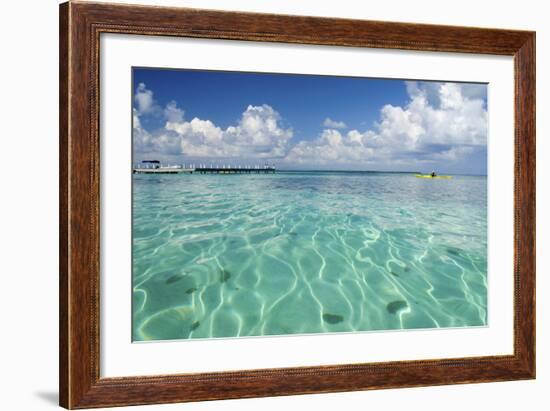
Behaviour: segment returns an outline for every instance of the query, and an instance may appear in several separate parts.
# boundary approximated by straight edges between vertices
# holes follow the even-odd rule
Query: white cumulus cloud
[[[357,141],[357,134],[352,131],[343,136],[338,130],[328,129],[323,131],[318,138],[311,141],[302,141],[292,147],[284,159],[285,162],[302,165],[314,164],[323,165],[356,162],[367,163],[374,154],[374,149],[365,145]]]
[[[142,127],[138,110],[135,107],[133,110],[133,150],[137,153],[142,152],[146,152],[151,150],[151,134],[146,130]]]
[[[185,118],[185,112],[173,101],[162,108],[156,103],[152,92],[142,82],[136,87],[134,113],[134,150],[139,153],[183,159],[235,159],[244,160],[271,159],[289,166],[295,165],[308,166],[322,165],[351,168],[366,168],[380,166],[390,169],[394,166],[411,167],[432,162],[451,162],[462,161],[477,150],[485,148],[487,143],[486,85],[473,84],[422,82],[405,82],[409,100],[402,106],[387,104],[380,109],[378,118],[368,130],[350,129],[341,121],[335,121],[328,117],[323,122],[325,129],[314,139],[305,139],[293,144],[293,130],[285,125],[279,113],[269,105],[250,105],[245,108],[237,122],[224,128],[207,119],[193,118],[189,120]],[[150,115],[165,118],[164,126],[151,133],[142,127],[141,117]]]
[[[139,110],[135,110],[134,121],[134,139],[137,145],[137,151],[148,152],[153,152],[161,154],[179,155],[185,158],[248,158],[252,159],[263,158],[280,158],[286,154],[288,143],[293,135],[292,129],[281,127],[281,118],[278,112],[268,105],[255,106],[249,105],[242,114],[238,122],[224,129],[218,126],[211,121],[195,118],[189,121],[184,119],[184,111],[177,107],[176,102],[171,102],[165,107],[164,112],[166,122],[164,127],[152,134],[144,134],[139,121]]]
[[[335,129],[343,129],[347,128],[347,125],[342,121],[337,121],[330,119],[332,118],[326,117],[323,123],[323,126],[328,128]]]
[[[184,117],[184,111],[177,107],[176,101],[172,101],[166,105],[163,112],[164,116],[167,120],[167,121],[175,123],[180,122],[182,122]]]
[[[136,108],[139,115],[151,113],[155,108],[155,103],[153,97],[153,92],[147,88],[144,83],[139,83],[134,96],[134,100],[136,104]]]
[[[308,165],[325,164],[365,166],[373,163],[414,164],[414,156],[424,162],[445,160],[454,161],[463,158],[472,152],[474,148],[486,146],[487,140],[487,113],[484,100],[485,86],[453,83],[431,83],[407,82],[409,100],[405,106],[386,105],[381,108],[379,118],[371,129],[365,131],[351,130],[344,135],[333,128],[325,129],[317,139],[302,141],[290,149],[285,162]]]

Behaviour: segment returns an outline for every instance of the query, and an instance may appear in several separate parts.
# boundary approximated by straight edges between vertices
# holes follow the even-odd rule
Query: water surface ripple
[[[417,179],[411,174],[320,172],[281,172],[271,175],[133,175],[133,339],[137,341],[403,329],[478,326],[487,323],[487,177],[457,176],[450,180]]]

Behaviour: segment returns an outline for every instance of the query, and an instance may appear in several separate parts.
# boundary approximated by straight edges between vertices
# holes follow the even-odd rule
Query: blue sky
[[[487,114],[487,85],[432,82],[412,82],[400,80],[303,75],[133,68],[134,157],[136,161],[153,158],[172,163],[195,162],[244,164],[273,163],[280,169],[327,169],[436,171],[469,174],[486,174]]]

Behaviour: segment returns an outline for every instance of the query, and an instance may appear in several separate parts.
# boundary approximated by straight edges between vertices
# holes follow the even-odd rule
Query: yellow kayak
[[[451,179],[454,177],[447,175],[437,175],[434,177],[431,176],[431,174],[424,175],[422,174],[416,174],[415,177],[417,178],[436,179]]]

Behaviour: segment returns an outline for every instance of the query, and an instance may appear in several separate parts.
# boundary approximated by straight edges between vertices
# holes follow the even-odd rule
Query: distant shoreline
[[[338,170],[302,169],[304,170],[296,169],[276,169],[273,173],[309,173],[313,174],[330,173],[337,174],[335,173],[348,174],[414,174],[428,174],[428,172],[412,171],[389,171],[367,170]],[[443,175],[461,176],[470,177],[487,177],[487,174],[468,174],[454,173],[441,171],[436,174]],[[240,173],[226,173],[229,174],[242,174]],[[269,173],[259,173],[262,174],[272,174],[271,172]],[[171,174],[169,173],[157,173],[160,174]],[[172,174],[183,174],[175,172]],[[158,174],[156,173],[149,173],[152,174]],[[140,172],[135,174],[141,174]],[[258,174],[256,173],[250,173],[253,174]],[[255,169],[251,169],[252,171]]]
[[[301,170],[299,169],[276,169],[277,172],[300,173],[346,173],[369,174],[428,174],[428,172],[412,171],[391,171],[369,170],[338,170],[306,169]],[[465,176],[482,177],[487,177],[487,174],[470,174],[456,173],[440,171],[436,174],[443,175]]]

